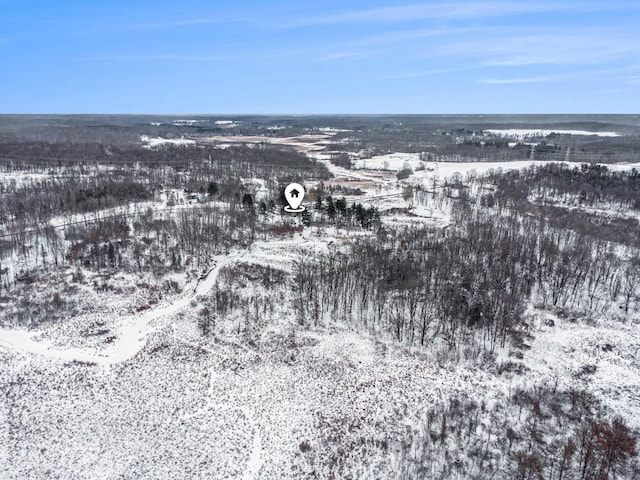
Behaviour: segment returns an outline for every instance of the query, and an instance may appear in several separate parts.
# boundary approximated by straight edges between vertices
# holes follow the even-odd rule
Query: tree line
[[[524,202],[532,195],[540,200],[565,204],[576,203],[582,206],[608,208],[640,211],[640,171],[633,169],[627,172],[616,172],[604,165],[588,164],[572,167],[565,164],[548,164],[523,170],[491,175],[491,181],[495,182],[500,200],[515,205]]]

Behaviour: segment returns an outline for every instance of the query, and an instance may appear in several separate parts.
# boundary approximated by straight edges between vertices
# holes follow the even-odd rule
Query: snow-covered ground
[[[545,311],[529,311],[537,316],[535,338],[522,359],[526,373],[502,375],[464,364],[440,365],[428,350],[413,349],[344,328],[339,322],[320,326],[300,325],[292,301],[292,274],[301,259],[331,252],[341,239],[337,228],[317,229],[284,239],[254,242],[251,247],[213,258],[209,272],[198,281],[180,279],[182,292],[166,296],[147,310],[133,313],[129,305],[107,295],[91,297],[97,313],[76,316],[56,325],[43,325],[34,330],[0,328],[0,388],[7,400],[0,403],[0,478],[135,478],[148,479],[197,478],[289,479],[329,477],[329,468],[359,478],[392,478],[397,471],[398,454],[410,432],[419,430],[430,409],[453,397],[469,398],[489,408],[499,402],[507,403],[516,388],[560,383],[560,388],[585,388],[634,426],[640,428],[639,364],[640,332],[637,323],[612,321],[574,323]],[[434,181],[474,171],[481,176],[494,169],[520,169],[543,162],[448,163],[427,162],[406,181],[399,182],[393,173],[407,166],[415,170],[421,165],[419,155],[398,153],[359,161],[357,171],[335,166],[321,152],[329,134],[276,139],[268,137],[213,137],[211,141],[247,142],[275,141],[307,149],[335,175],[334,183],[346,187],[360,185],[365,194],[348,196],[348,201],[379,207],[384,223],[399,225],[422,223],[445,226],[450,221],[447,203],[416,204],[406,187],[419,184],[428,189]],[[226,278],[236,279],[240,265],[257,265],[283,272],[288,282],[259,291],[247,284],[242,293],[274,296],[273,310],[254,313],[266,325],[256,337],[243,338],[234,321],[247,322],[247,318],[217,319],[220,334],[206,339],[197,329],[199,314]],[[83,335],[86,322],[103,321],[110,341],[98,343],[94,337]],[[147,203],[99,214],[131,214],[158,204]],[[267,188],[264,179],[244,179],[258,191]],[[70,219],[57,217],[51,223],[58,226]],[[632,164],[611,168],[630,169],[640,164]]]
[[[481,176],[493,171],[501,171],[522,170],[532,166],[539,166],[553,163],[571,166],[580,167],[584,162],[572,162],[549,160],[540,161],[536,160],[523,160],[504,162],[444,162],[424,161],[420,159],[420,154],[396,152],[392,154],[383,155],[365,159],[356,160],[353,164],[358,173],[352,173],[331,165],[329,168],[334,174],[351,176],[355,178],[367,179],[371,180],[376,178],[371,175],[371,171],[377,171],[381,170],[396,172],[406,168],[413,170],[413,174],[409,177],[408,182],[415,185],[428,186],[428,180],[437,177],[442,180],[449,179],[455,174],[459,174],[462,178],[471,173]],[[640,162],[630,163],[602,164],[609,169],[616,172],[629,171],[635,168],[640,171]]]
[[[623,171],[627,172],[633,169],[640,170],[640,162],[631,162],[627,163],[621,163],[609,164],[603,165],[612,171],[619,172],[623,172]]]
[[[463,175],[473,171],[480,175],[490,171],[500,169],[504,171],[522,169],[535,165],[543,165],[549,163],[564,163],[566,162],[525,160],[504,162],[449,162],[420,160],[420,154],[398,152],[354,161],[354,168],[359,170],[384,170],[397,172],[406,168],[413,170],[415,179],[436,176],[447,179],[456,173]],[[575,165],[581,165],[576,161]]]
[[[160,214],[171,215],[186,209],[196,209],[205,207],[222,208],[227,208],[227,204],[219,201],[209,201],[205,203],[200,203],[183,198],[182,202],[178,201],[173,204],[167,201],[167,197],[159,194],[156,201],[144,201],[83,213],[69,213],[49,218],[49,225],[59,230],[75,225],[86,226],[112,218],[120,218],[127,219],[130,231],[134,232],[134,220],[150,211],[156,215]],[[11,257],[5,258],[2,264],[7,270],[8,277],[12,279],[20,272],[24,272],[37,267],[40,255],[34,248],[31,255],[18,257],[15,252]],[[13,231],[7,229],[0,229],[0,234],[7,235]]]
[[[307,134],[290,137],[275,137],[256,135],[251,136],[243,135],[232,135],[216,136],[198,137],[198,141],[202,143],[212,143],[218,146],[222,145],[245,144],[251,145],[254,144],[269,144],[290,146],[300,151],[307,152],[316,151],[325,149],[324,143],[333,135],[324,133],[318,134]]]
[[[640,428],[640,364],[637,357],[640,352],[640,324],[632,321],[627,322],[605,319],[597,319],[594,323],[560,318],[549,311],[535,311],[538,319],[531,348],[526,354],[523,362],[530,371],[529,376],[530,381],[544,381],[556,383],[559,389],[583,388],[592,393],[635,428]]]
[[[243,123],[242,122],[231,120],[218,120],[214,122],[216,126],[224,128],[234,128],[239,126]]]
[[[153,322],[166,317],[173,317],[178,312],[188,306],[192,300],[209,292],[215,283],[220,268],[237,259],[241,256],[237,253],[217,260],[216,265],[209,273],[197,286],[193,292],[178,299],[165,306],[160,306],[142,314],[136,315],[121,321],[120,331],[114,330],[112,339],[107,348],[98,350],[79,347],[56,347],[48,341],[33,339],[40,332],[21,329],[3,329],[0,338],[0,346],[12,348],[23,352],[27,352],[50,358],[91,363],[101,365],[108,365],[125,361],[136,355],[144,346],[148,332],[147,327]]]
[[[267,343],[248,348],[222,342],[204,346],[198,338],[184,336],[169,326],[153,334],[145,348],[133,359],[118,365],[90,367],[75,363],[52,361],[0,351],[4,381],[14,382],[21,377],[9,395],[12,419],[7,436],[11,450],[1,471],[18,478],[154,478],[200,478],[295,479],[303,477],[324,477],[339,446],[354,441],[401,443],[406,427],[416,422],[432,404],[453,393],[469,396],[488,390],[487,398],[505,396],[509,386],[482,372],[462,367],[441,368],[413,354],[340,329],[269,338]],[[366,460],[380,464],[380,474],[386,477],[392,470],[393,448],[386,455]],[[347,456],[364,459],[363,452],[354,451]]]
[[[10,409],[10,421],[4,434],[10,446],[0,473],[29,478],[68,477],[111,479],[126,477],[163,479],[180,477],[197,478],[293,479],[325,475],[338,448],[356,441],[401,443],[408,425],[414,425],[434,403],[451,394],[471,396],[482,390],[486,398],[505,398],[510,384],[485,372],[463,366],[442,368],[418,353],[336,326],[300,329],[285,300],[272,315],[269,326],[255,344],[242,344],[221,337],[207,343],[195,328],[195,315],[202,297],[216,284],[220,271],[236,262],[292,269],[301,256],[324,250],[333,237],[305,237],[254,244],[250,251],[237,252],[217,260],[216,267],[193,293],[127,321],[107,354],[74,349],[54,349],[28,335],[5,329],[0,335],[1,384],[13,384],[6,406]],[[379,449],[372,461],[381,476],[392,473],[394,452]],[[285,299],[291,294],[286,284],[274,293]],[[352,462],[365,452],[355,452]]]
[[[182,138],[174,139],[170,139],[159,137],[150,137],[146,135],[142,135],[140,138],[141,142],[148,148],[155,148],[164,145],[177,145],[182,146],[191,145],[195,145],[195,140]]]
[[[416,169],[420,166],[425,167],[427,163],[420,160],[420,153],[405,153],[397,152],[390,154],[376,156],[366,159],[360,159],[353,162],[353,168],[358,169],[385,170],[399,171],[404,168]]]
[[[176,126],[194,126],[200,124],[204,124],[209,123],[209,119],[177,119],[179,120],[174,120],[173,123]]]
[[[574,323],[545,311],[531,310],[537,318],[535,338],[522,361],[526,373],[501,375],[464,365],[440,365],[428,352],[378,340],[335,324],[316,327],[300,327],[289,305],[293,285],[279,285],[271,293],[282,300],[266,321],[270,324],[259,338],[249,344],[233,336],[204,339],[196,328],[196,317],[208,292],[217,287],[222,270],[231,269],[227,277],[234,278],[233,265],[261,265],[292,272],[299,258],[324,251],[335,236],[310,232],[284,240],[257,242],[249,249],[215,259],[215,268],[192,290],[146,313],[122,319],[118,337],[106,351],[52,348],[29,332],[0,331],[0,385],[11,385],[6,402],[0,404],[0,418],[8,419],[0,432],[0,458],[6,459],[0,470],[11,478],[202,478],[286,479],[329,477],[329,470],[355,473],[360,478],[388,478],[396,472],[399,452],[409,432],[419,431],[432,408],[449,398],[466,398],[490,408],[497,403],[505,405],[516,388],[540,386],[587,389],[635,426],[640,423],[639,366],[636,360],[640,341],[637,323]],[[348,463],[338,467],[331,462],[337,457]],[[596,372],[586,373],[584,367],[594,365]],[[430,214],[416,208],[415,215]]]
[[[419,182],[423,182],[428,179],[435,177],[442,179],[448,179],[456,174],[460,174],[462,179],[469,174],[474,173],[478,176],[485,175],[492,171],[500,171],[522,170],[532,166],[549,164],[550,163],[564,163],[566,162],[525,160],[504,162],[445,162],[427,163],[429,170],[415,171],[411,178]],[[581,164],[576,163],[577,166]]]
[[[340,129],[329,127],[322,127],[317,129],[320,131],[326,133],[330,133],[334,134],[344,132],[351,132],[354,130],[344,129]]]
[[[220,148],[226,148],[232,145],[245,145],[268,144],[288,146],[307,153],[323,151],[331,141],[332,137],[343,130],[328,128],[320,128],[317,132],[288,137],[278,137],[259,135],[223,135],[182,137],[177,139],[170,139],[145,135],[140,136],[141,142],[148,148],[155,148],[166,144],[179,145],[195,145],[196,142],[213,144]],[[240,125],[240,123],[228,120],[219,120],[215,122],[218,127],[231,129]],[[183,120],[179,125],[194,125],[197,120]],[[277,127],[269,127],[270,130],[277,130],[281,128]]]
[[[483,132],[498,136],[522,139],[533,137],[545,137],[552,134],[565,135],[599,136],[600,137],[617,137],[622,136],[618,133],[609,131],[588,131],[580,130],[558,129],[488,129]]]
[[[38,181],[42,181],[46,180],[50,178],[50,176],[44,173],[19,172],[15,172],[9,173],[2,172],[0,175],[0,185],[4,186],[4,188],[20,188],[23,184]]]

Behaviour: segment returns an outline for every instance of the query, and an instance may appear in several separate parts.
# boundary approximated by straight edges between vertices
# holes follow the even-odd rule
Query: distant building
[[[191,192],[193,193],[191,193],[188,194],[186,199],[189,204],[198,203],[201,201],[200,194]]]
[[[156,192],[156,201],[165,203],[180,204],[184,204],[188,202],[187,196],[186,192],[182,189],[164,189]]]

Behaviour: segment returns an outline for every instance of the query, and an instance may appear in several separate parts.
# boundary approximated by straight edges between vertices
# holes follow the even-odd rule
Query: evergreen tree
[[[335,207],[336,211],[342,215],[345,215],[347,212],[347,203],[344,197],[335,201]]]
[[[243,197],[242,198],[242,206],[245,208],[252,208],[254,207],[254,203],[252,197],[249,193],[245,193]]]
[[[327,202],[326,212],[330,219],[334,219],[336,215],[337,211],[332,198],[331,196],[328,196],[326,200]]]
[[[302,223],[305,227],[309,227],[311,224],[311,215],[309,211],[307,210],[305,210],[302,214]]]

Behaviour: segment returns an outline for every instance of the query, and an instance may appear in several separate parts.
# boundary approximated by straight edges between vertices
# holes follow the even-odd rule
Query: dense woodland
[[[212,181],[218,185],[216,193],[220,199],[232,201],[242,192],[238,179],[244,177],[268,178],[275,183],[308,178],[327,178],[328,174],[323,166],[299,153],[270,147],[253,148],[245,147],[231,147],[227,149],[170,147],[154,150],[137,147],[129,150],[119,150],[93,145],[87,151],[82,144],[79,149],[60,147],[62,156],[55,155],[32,159],[28,154],[12,156],[0,156],[4,160],[1,165],[5,172],[44,173],[18,181],[10,177],[0,185],[0,224],[10,231],[17,226],[38,225],[55,215],[85,213],[152,198],[154,192],[163,188],[179,188],[206,193]],[[93,158],[93,162],[85,162],[82,158]]]
[[[570,200],[579,205],[598,208],[604,205],[625,211],[640,211],[640,171],[633,169],[629,172],[614,172],[603,165],[593,165],[583,164],[580,168],[576,167],[572,168],[562,164],[549,164],[535,168],[531,168],[527,170],[510,172],[496,177],[495,181],[502,198],[511,202],[511,206],[527,201],[531,195],[535,195],[536,199],[543,202],[556,203],[566,203]]]
[[[437,339],[445,342],[447,352],[464,352],[470,359],[485,351],[491,352],[511,338],[516,346],[525,339],[528,326],[523,315],[529,301],[546,307],[563,308],[595,316],[616,305],[626,314],[640,309],[640,300],[636,287],[640,282],[640,252],[636,249],[627,250],[630,257],[619,257],[609,243],[595,236],[555,227],[543,220],[512,214],[478,211],[461,202],[456,207],[453,226],[444,230],[424,228],[396,230],[378,229],[376,237],[358,242],[347,255],[338,253],[300,266],[298,277],[300,318],[321,321],[336,317],[373,332],[386,332],[399,341],[424,346]]]

